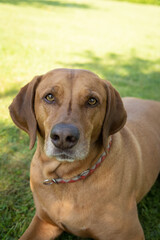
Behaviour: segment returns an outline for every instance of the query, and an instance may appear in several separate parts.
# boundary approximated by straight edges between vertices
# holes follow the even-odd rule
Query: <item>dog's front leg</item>
[[[25,232],[21,237],[19,240],[53,240],[57,238],[62,232],[62,230],[58,227],[40,219],[37,215],[35,215],[27,230]]]

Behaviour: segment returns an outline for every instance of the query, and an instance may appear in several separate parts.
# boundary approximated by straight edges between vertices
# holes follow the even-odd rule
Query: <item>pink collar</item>
[[[70,179],[57,178],[49,179],[44,180],[43,184],[46,185],[50,185],[54,183],[58,184],[59,183],[71,183],[76,182],[80,180],[84,179],[93,173],[96,169],[97,168],[99,167],[104,160],[108,154],[109,153],[112,142],[112,136],[110,140],[110,141],[107,147],[107,152],[104,152],[100,157],[98,160],[91,168],[84,171],[78,175],[74,177],[73,177]]]

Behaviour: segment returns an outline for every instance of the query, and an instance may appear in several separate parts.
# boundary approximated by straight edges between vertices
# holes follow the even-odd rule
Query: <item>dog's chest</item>
[[[74,191],[67,193],[69,191],[62,191],[60,195],[55,193],[54,195],[50,195],[50,198],[48,195],[47,202],[45,197],[44,199],[45,207],[45,211],[48,215],[51,220],[57,225],[64,230],[72,233],[76,235],[86,236],[88,231],[90,231],[92,225],[96,215],[98,214],[98,210],[94,205],[94,201],[96,198],[93,200],[87,193],[82,193],[80,189],[78,190],[80,191]]]
[[[65,231],[81,237],[88,237],[92,238],[97,235],[100,230],[104,232],[110,232],[114,231],[114,224],[116,221],[113,211],[108,211],[107,212],[108,208],[103,207],[103,209],[101,204],[96,203],[96,195],[94,199],[92,198],[87,201],[85,198],[80,202],[74,202],[73,200],[67,199],[63,199],[63,201],[57,201],[53,204],[52,208],[52,212],[50,211],[52,217],[52,221],[62,229]],[[105,229],[103,228],[105,225]],[[112,215],[113,212],[113,217]]]
[[[54,191],[55,194],[51,196],[52,201],[48,202],[47,211],[49,216],[52,220],[57,225],[65,231],[69,232],[75,235],[78,235],[82,237],[89,237],[94,236],[97,232],[104,224],[110,228],[112,227],[111,224],[114,215],[112,211],[109,211],[110,208],[108,202],[104,193],[104,191],[101,191],[101,188],[97,189],[96,185],[91,185],[87,187],[87,189],[83,186],[76,187],[79,184],[75,184],[76,189],[75,189],[73,185],[68,185],[62,190],[56,194],[56,191]],[[72,191],[70,191],[69,187],[72,187]]]
[[[91,237],[96,235],[98,230],[104,226],[108,226],[106,230],[113,228],[115,220],[115,212],[117,213],[117,210],[115,211],[115,206],[109,201],[108,200],[111,193],[111,189],[105,187],[105,181],[101,185],[95,184],[84,185],[80,182],[74,184],[63,185],[57,184],[59,185],[44,186],[43,190],[43,194],[36,194],[37,203],[41,203],[41,206],[46,214],[47,214],[50,220],[57,225],[62,229],[75,235],[78,235],[84,237]],[[37,189],[37,193],[39,193],[41,189]],[[105,189],[105,195],[104,192],[104,187]]]
[[[51,213],[53,221],[62,227],[67,231],[67,230],[70,231],[72,230],[79,231],[79,230],[84,231],[89,227],[89,221],[88,219],[89,215],[93,214],[93,213],[86,203],[82,201],[80,202],[76,202],[71,198],[69,199],[64,199],[61,201],[59,200],[54,202],[51,208]]]

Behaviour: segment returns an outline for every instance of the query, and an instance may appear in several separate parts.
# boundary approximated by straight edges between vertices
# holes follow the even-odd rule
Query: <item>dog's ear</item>
[[[106,109],[106,113],[103,125],[102,133],[103,139],[103,145],[105,150],[106,150],[107,140],[109,136],[117,132],[123,127],[126,122],[127,116],[122,100],[119,94],[113,87],[110,83],[106,81],[105,84],[107,100]]]
[[[28,133],[30,138],[30,149],[32,149],[34,145],[36,140],[37,122],[35,117],[34,108],[34,103],[35,91],[37,86],[41,79],[41,76],[37,76],[33,78],[33,80],[22,88],[9,107],[10,114],[13,121],[18,127]]]

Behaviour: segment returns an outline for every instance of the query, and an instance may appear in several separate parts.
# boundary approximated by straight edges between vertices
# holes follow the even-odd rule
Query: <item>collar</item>
[[[105,159],[108,154],[109,153],[112,142],[112,137],[111,135],[109,143],[107,147],[107,151],[102,154],[98,160],[91,168],[84,171],[76,176],[73,177],[69,179],[58,178],[48,179],[44,180],[43,184],[46,185],[50,185],[54,183],[58,184],[59,183],[71,183],[76,182],[78,181],[86,178],[94,172],[101,164]]]

